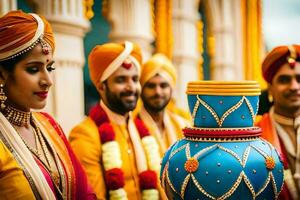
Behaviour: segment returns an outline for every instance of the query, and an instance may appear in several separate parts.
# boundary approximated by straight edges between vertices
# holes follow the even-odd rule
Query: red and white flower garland
[[[108,117],[104,111],[99,104],[93,108],[90,113],[90,117],[94,120],[98,127],[100,137],[102,145],[102,157],[105,173],[104,173],[106,185],[109,191],[109,195],[110,199],[127,199],[127,195],[124,188],[125,182],[124,173],[122,169],[122,164],[121,153],[119,143],[115,139],[116,136],[112,126],[109,121]],[[148,167],[149,169],[139,173],[139,181],[142,192],[142,199],[147,200],[152,200],[159,199],[159,193],[157,189],[158,178],[156,174],[159,174],[160,168],[160,157],[159,148],[153,136],[150,135],[148,130],[140,119],[136,119],[135,124],[139,133],[146,156],[148,163]]]

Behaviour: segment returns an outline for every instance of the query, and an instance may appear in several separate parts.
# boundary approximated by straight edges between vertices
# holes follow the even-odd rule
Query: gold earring
[[[273,102],[273,98],[272,94],[269,93],[268,95],[268,99],[271,104]]]
[[[2,84],[0,84],[0,105],[1,103],[0,107],[1,105],[1,110],[2,110],[6,107],[5,102],[7,98],[7,95],[6,97],[5,93],[3,89],[4,85]]]

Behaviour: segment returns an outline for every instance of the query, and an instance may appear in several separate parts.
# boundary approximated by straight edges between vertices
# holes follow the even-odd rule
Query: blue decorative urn
[[[185,137],[171,146],[165,154],[162,162],[161,175],[161,183],[169,199],[193,199],[197,200],[214,199],[219,200],[226,199],[239,200],[237,199],[248,200],[258,199],[265,200],[276,199],[281,191],[283,186],[283,166],[278,153],[272,145],[260,137],[261,129],[253,126],[258,107],[260,88],[257,82],[253,81],[227,82],[221,81],[200,81],[189,83],[187,89],[188,102],[194,126],[183,129]]]

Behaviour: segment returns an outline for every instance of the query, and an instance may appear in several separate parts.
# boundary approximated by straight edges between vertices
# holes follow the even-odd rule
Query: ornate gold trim
[[[186,188],[191,176],[191,173],[189,173],[185,178],[182,184],[181,189],[181,195],[180,195],[182,199],[184,199],[184,195],[185,191]]]
[[[177,153],[182,150],[188,145],[190,144],[188,143],[180,147],[174,151],[170,153],[169,159],[170,159]]]
[[[270,173],[270,178],[272,182],[272,186],[274,191],[274,195],[276,198],[277,200],[277,196],[280,194],[277,192],[277,188],[276,183],[274,178],[273,173]]]
[[[243,179],[246,185],[249,189],[252,195],[253,200],[255,200],[256,195],[255,192],[255,191],[250,181],[244,172],[243,173]]]
[[[218,144],[217,143],[217,147],[222,150],[230,154],[237,159],[242,166],[243,166],[242,160],[240,158],[235,152],[222,146]]]
[[[197,180],[194,176],[193,173],[191,176],[194,183],[199,191],[201,192],[206,196],[211,199],[215,199],[215,197],[214,197],[205,191]]]
[[[274,192],[275,197],[277,198],[279,194],[282,189],[282,186],[280,191],[277,191],[277,184],[271,171],[268,172],[267,178],[262,186],[256,194],[254,188],[249,179],[243,169],[240,174],[230,189],[224,194],[220,197],[215,197],[208,193],[201,185],[197,180],[192,172],[185,177],[180,190],[180,194],[176,191],[169,178],[168,170],[169,166],[169,162],[167,162],[163,171],[162,178],[164,181],[167,177],[167,182],[172,189],[176,194],[180,195],[183,200],[184,198],[185,191],[190,178],[191,178],[197,189],[207,197],[211,199],[225,200],[231,196],[236,190],[240,184],[242,180],[244,181],[250,191],[252,195],[253,200],[258,196],[265,190],[268,185],[270,181],[272,181],[272,185]],[[196,153],[195,155],[191,156],[190,147],[190,143],[187,143],[179,148],[172,152],[169,158],[173,157],[177,153],[185,148],[185,152],[187,159],[192,158],[196,160],[202,155],[212,149],[217,148],[233,156],[240,163],[243,168],[245,168],[251,149],[252,148],[259,152],[259,153],[265,157],[269,155],[259,148],[254,146],[250,144],[246,148],[243,154],[242,159],[233,151],[220,145],[221,144],[215,144],[207,147]],[[272,153],[274,149],[270,149]],[[272,147],[267,143],[270,148]]]
[[[185,149],[185,152],[187,159],[191,158],[190,149],[190,145],[188,142]]]
[[[161,182],[162,182],[162,187],[165,188],[165,184],[166,186],[164,179],[165,181],[167,171],[169,166],[169,161],[167,161],[163,170]]]
[[[240,107],[243,103],[245,101],[248,108],[250,112],[253,121],[253,123],[255,119],[255,115],[252,107],[248,99],[244,96],[234,105],[225,112],[224,113],[219,119],[219,117],[214,109],[210,106],[197,95],[197,101],[194,107],[192,115],[192,121],[194,125],[196,115],[200,104],[202,104],[211,114],[213,116],[219,127],[222,127],[222,125],[224,121],[229,115]]]
[[[218,145],[216,144],[214,145],[213,145],[209,147],[207,147],[201,150],[193,156],[196,160],[197,159],[203,154],[212,149],[216,148]]]
[[[246,162],[247,164],[248,157],[250,153],[251,148],[249,145],[244,152],[243,154],[242,163],[243,168],[245,168]]]
[[[270,176],[271,172],[269,172],[268,175],[267,179],[262,187],[258,192],[256,195],[256,197],[260,195],[265,189],[269,183],[270,181]]]
[[[242,171],[239,176],[238,178],[233,185],[229,190],[228,192],[227,192],[219,198],[216,199],[221,200],[222,200],[226,199],[232,195],[238,187],[240,185],[242,178],[243,180],[244,172]]]
[[[167,182],[173,191],[180,196],[181,196],[175,189],[175,188],[171,182],[169,176],[168,169],[166,173]]]

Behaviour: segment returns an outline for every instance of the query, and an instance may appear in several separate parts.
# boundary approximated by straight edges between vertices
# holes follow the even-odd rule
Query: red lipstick
[[[35,92],[35,94],[41,98],[42,99],[43,99],[47,98],[48,94],[48,92],[46,91],[44,92]]]

